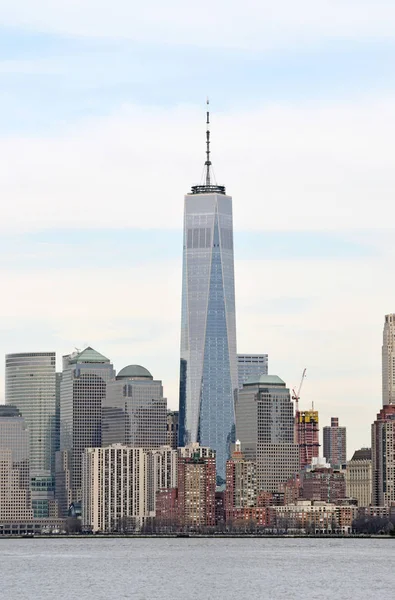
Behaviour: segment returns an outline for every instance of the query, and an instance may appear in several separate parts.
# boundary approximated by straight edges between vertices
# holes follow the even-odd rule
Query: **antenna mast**
[[[206,105],[207,103],[206,122],[206,160],[205,164],[206,168],[206,176],[205,185],[210,186],[211,184],[210,169],[211,165],[210,156],[210,122],[209,103],[209,99],[207,96]]]

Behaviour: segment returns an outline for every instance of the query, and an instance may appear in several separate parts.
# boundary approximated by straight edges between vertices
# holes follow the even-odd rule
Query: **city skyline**
[[[383,315],[394,311],[395,285],[387,276],[393,265],[393,192],[395,185],[392,152],[394,133],[392,67],[395,50],[392,35],[395,12],[388,4],[367,2],[354,11],[348,6],[322,6],[305,2],[300,7],[310,18],[299,19],[291,2],[277,4],[264,20],[264,6],[249,6],[246,18],[238,19],[240,6],[230,2],[209,8],[213,19],[201,29],[203,9],[187,15],[183,7],[169,23],[160,6],[145,22],[129,18],[130,4],[118,0],[110,17],[83,7],[75,15],[61,0],[56,11],[38,1],[33,12],[27,2],[7,3],[1,15],[0,71],[7,91],[0,123],[1,186],[5,199],[0,238],[2,281],[7,292],[0,300],[0,354],[43,349],[61,354],[90,344],[112,358],[118,371],[129,362],[146,365],[164,384],[170,408],[178,408],[179,309],[181,290],[182,196],[189,187],[199,160],[204,97],[209,93],[216,124],[216,170],[234,199],[236,296],[239,352],[269,353],[271,373],[277,373],[293,388],[305,366],[309,370],[300,405],[319,405],[321,424],[337,414],[348,429],[350,449],[369,445],[369,430],[381,393],[381,335]],[[107,283],[91,307],[81,301],[99,281]],[[236,20],[239,28],[232,35],[212,36],[217,23],[228,33]],[[0,402],[3,398],[4,379],[0,368]],[[161,289],[161,307],[155,297]]]

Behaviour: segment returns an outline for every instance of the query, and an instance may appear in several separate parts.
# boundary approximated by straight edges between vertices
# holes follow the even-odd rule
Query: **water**
[[[5,600],[117,600],[127,599],[150,600],[267,600],[371,600],[394,597],[395,539],[125,539],[59,539],[50,540],[42,539],[20,539],[0,540],[0,599]]]

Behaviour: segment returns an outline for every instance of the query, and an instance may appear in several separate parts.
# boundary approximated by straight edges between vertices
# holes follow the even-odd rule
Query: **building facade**
[[[382,359],[382,398],[383,406],[390,404],[395,404],[395,313],[385,315],[385,320],[383,332]]]
[[[196,443],[213,448],[216,452],[218,484],[225,484],[226,461],[230,455],[230,446],[234,440],[234,398],[238,387],[237,378],[235,304],[232,198],[225,193],[225,187],[212,184],[208,123],[206,173],[204,184],[192,187],[192,192],[185,196],[184,219],[182,302],[180,370],[179,436],[179,445]]]
[[[301,499],[312,501],[317,501],[336,504],[340,500],[346,499],[346,489],[345,472],[332,468],[330,464],[321,460],[316,461],[302,473],[301,480]]]
[[[147,505],[147,458],[144,449],[117,444],[104,448],[88,448],[84,449],[82,460],[82,519],[83,525],[93,531],[114,532],[130,532],[141,527],[145,520],[149,515]]]
[[[171,448],[176,449],[178,448],[178,440],[179,418],[179,411],[174,411],[168,410],[167,415],[167,439],[166,444],[170,446]]]
[[[235,445],[235,449],[230,460],[227,461],[225,500],[226,523],[233,521],[236,517],[235,509],[242,509],[256,506],[257,498],[257,483],[256,462],[245,460],[244,456],[241,450],[241,443],[237,440]]]
[[[351,460],[347,463],[346,472],[346,496],[349,498],[356,498],[359,507],[366,507],[371,505],[372,499],[372,467],[371,448],[363,448],[355,452]]]
[[[317,458],[319,455],[319,422],[318,411],[312,410],[307,410],[305,411],[297,411],[296,416],[296,442],[299,448],[299,454],[300,468],[303,469],[312,463],[313,458]]]
[[[0,406],[0,520],[14,519],[19,520],[24,520],[33,518],[31,499],[29,459],[30,437],[25,421],[18,409],[11,405]]]
[[[82,498],[82,454],[86,448],[102,447],[102,405],[106,395],[107,383],[115,378],[115,372],[109,359],[89,347],[81,352],[77,352],[63,357],[63,369],[60,387],[60,450],[63,454],[57,462],[59,468],[66,466],[71,469],[70,478],[67,473],[56,472],[56,480],[66,485],[69,480],[72,489],[56,488],[56,496],[61,506],[65,506],[69,498],[74,502],[80,502]]]
[[[44,518],[52,515],[54,503],[54,486],[56,439],[56,357],[55,352],[31,352],[6,355],[6,376],[5,395],[6,403],[17,407],[25,420],[30,436],[30,446],[29,455],[33,511],[36,518]]]
[[[325,426],[323,429],[323,446],[324,456],[331,465],[345,465],[347,460],[346,449],[346,428],[339,426],[339,419],[336,417],[331,417],[331,426]]]
[[[262,375],[268,375],[268,354],[237,354],[238,376],[238,383],[239,389],[242,389],[243,384],[246,383],[249,378],[254,377],[256,378]]]
[[[152,517],[156,515],[156,502],[158,493],[162,490],[167,489],[172,489],[177,488],[177,473],[178,455],[177,450],[173,449],[169,446],[163,446],[159,448],[147,451],[147,495],[148,493],[147,505],[148,511]]]
[[[203,448],[194,443],[179,449],[178,454],[178,496],[177,500],[178,522],[181,527],[198,529],[215,526],[216,504],[216,475],[215,452],[208,448]]]
[[[106,393],[103,404],[102,446],[117,443],[122,443],[148,449],[160,447],[166,445],[167,437],[167,401],[163,394],[163,388],[161,380],[154,380],[150,372],[140,365],[129,365],[121,370],[113,381],[107,382]]]
[[[241,443],[242,450],[247,460],[257,461],[257,491],[278,492],[281,485],[294,476],[299,470],[299,448],[294,442],[294,420],[293,405],[287,385],[277,376],[266,375],[255,379],[251,378],[239,392],[236,404],[236,434]]]
[[[371,504],[374,506],[390,506],[392,502],[395,502],[395,404],[387,404],[381,410],[372,426],[372,499]]]

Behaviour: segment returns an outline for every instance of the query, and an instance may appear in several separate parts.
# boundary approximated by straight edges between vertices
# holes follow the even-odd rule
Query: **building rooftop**
[[[71,356],[69,360],[70,364],[81,363],[109,363],[110,361],[108,358],[94,350],[93,348],[87,347],[86,349]]]
[[[5,417],[21,417],[21,414],[18,408],[12,405],[0,405],[0,418]]]
[[[360,449],[355,451],[353,457],[352,455],[352,460],[371,460],[372,453],[371,452],[371,448],[362,448]]]
[[[244,386],[255,385],[265,385],[269,387],[275,386],[279,386],[284,387],[286,384],[281,378],[276,375],[263,375],[257,376],[255,375],[248,378],[244,385]]]
[[[116,379],[130,378],[147,379],[153,380],[152,374],[145,368],[140,365],[129,365],[125,367],[117,374]]]

